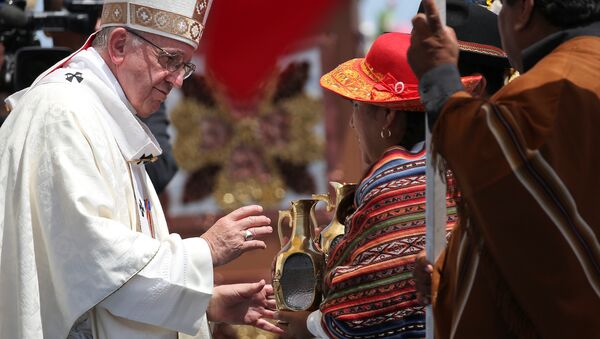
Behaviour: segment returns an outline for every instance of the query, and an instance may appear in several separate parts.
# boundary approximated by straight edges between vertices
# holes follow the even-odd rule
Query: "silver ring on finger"
[[[254,234],[249,230],[247,228],[244,232],[244,239],[245,241],[249,241],[254,239]]]

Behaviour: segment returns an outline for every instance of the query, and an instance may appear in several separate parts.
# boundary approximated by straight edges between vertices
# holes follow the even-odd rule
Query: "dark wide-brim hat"
[[[410,45],[410,34],[402,33],[386,33],[378,37],[374,42],[365,58],[356,58],[343,63],[328,73],[322,76],[320,82],[321,86],[346,98],[357,101],[404,111],[425,111],[424,106],[421,102],[418,87],[418,81],[407,61],[407,51]],[[469,76],[461,78],[463,85],[468,92],[472,91],[481,80],[481,76]]]
[[[497,15],[483,6],[471,3],[467,3],[463,0],[446,0],[446,24],[454,29],[457,37],[460,53],[460,57],[467,60],[472,64],[474,63],[489,67],[506,68],[511,67],[506,54],[502,48],[497,22]],[[421,3],[418,10],[419,14],[424,12],[423,3]]]

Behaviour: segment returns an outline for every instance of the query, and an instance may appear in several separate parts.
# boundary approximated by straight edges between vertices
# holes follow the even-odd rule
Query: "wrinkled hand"
[[[261,206],[253,205],[239,208],[220,219],[208,230],[201,236],[208,244],[212,253],[213,266],[224,265],[248,251],[267,248],[265,242],[260,240],[251,240],[245,241],[244,234],[245,230],[249,230],[253,235],[254,238],[263,236],[272,233],[271,220],[265,216],[261,214],[263,210]]]
[[[299,338],[309,338],[314,337],[310,332],[307,327],[307,319],[311,312],[309,311],[297,311],[293,312],[289,311],[279,311],[275,313],[275,319],[277,319],[279,324],[286,332],[279,337],[281,338],[286,339]]]
[[[208,306],[207,313],[208,319],[212,321],[223,322],[231,324],[250,325],[266,331],[278,334],[282,334],[283,330],[264,319],[267,318],[273,319],[274,310],[276,305],[275,299],[270,298],[273,294],[273,289],[271,285],[267,285],[264,280],[254,283],[247,283],[216,286],[213,291],[213,295]]]
[[[428,71],[442,64],[457,64],[459,51],[456,36],[453,29],[444,25],[441,23],[439,13],[434,0],[423,0],[425,13],[419,13],[412,19],[413,27],[411,34],[411,45],[407,53],[408,61],[414,73],[419,79]]]
[[[421,251],[417,256],[416,261],[415,268],[413,272],[413,276],[415,280],[416,285],[417,297],[418,302],[424,305],[429,305],[431,302],[431,278],[433,270],[432,264],[427,260],[426,256],[425,251]]]

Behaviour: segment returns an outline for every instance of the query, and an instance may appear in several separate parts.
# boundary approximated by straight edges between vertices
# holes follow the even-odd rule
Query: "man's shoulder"
[[[84,89],[78,88],[69,88],[58,82],[49,82],[47,83],[39,84],[31,88],[22,98],[18,105],[19,106],[30,103],[31,101],[44,100],[44,103],[60,103],[67,106],[78,101],[83,97],[87,97],[88,95]]]
[[[539,93],[543,95],[549,95],[553,93],[559,93],[573,83],[582,88],[595,86],[600,75],[600,38],[594,37],[577,37],[562,44],[542,59],[528,71],[521,75],[505,86],[496,94],[495,98],[509,97]]]
[[[92,90],[84,86],[72,86],[66,85],[64,81],[59,81],[53,77],[49,81],[45,81],[31,88],[23,97],[17,106],[30,105],[36,105],[29,108],[46,109],[49,107],[58,106],[65,110],[74,111],[88,110],[98,101]]]
[[[545,61],[545,69],[555,68],[557,72],[561,72],[561,77],[577,84],[577,86],[586,88],[593,87],[597,87],[598,79],[600,76],[600,37],[596,36],[580,36],[571,39],[558,46],[553,52],[549,54]]]
[[[549,55],[553,54],[562,53],[570,53],[586,55],[590,56],[593,55],[597,56],[600,55],[600,36],[586,35],[580,35],[567,40],[561,44],[551,53]]]
[[[38,84],[21,97],[10,115],[15,115],[14,122],[14,127],[31,131],[55,131],[52,133],[68,133],[68,131],[79,131],[84,134],[99,134],[104,130],[100,115],[96,113],[101,108],[89,90],[82,87],[70,88],[62,83],[50,81]]]
[[[525,75],[529,78],[539,80],[545,79],[549,81],[567,79],[584,75],[592,75],[597,78],[600,74],[600,44],[600,37],[588,36],[580,36],[568,40],[562,43],[544,57],[530,70]]]
[[[93,74],[89,74],[85,71],[69,69],[70,68],[59,68],[46,76],[42,79],[35,83],[29,92],[36,91],[40,92],[49,91],[53,91],[57,94],[63,94],[72,99],[76,99],[73,94],[82,94],[92,95],[93,93],[92,89],[88,86],[89,81],[92,81]]]

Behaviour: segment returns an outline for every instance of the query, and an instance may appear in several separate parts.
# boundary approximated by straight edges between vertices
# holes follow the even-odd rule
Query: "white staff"
[[[432,161],[431,144],[431,132],[426,114],[426,159],[427,163],[426,172],[426,253],[429,261],[434,262],[442,249],[445,245],[446,241],[445,236],[445,229],[447,221],[446,198],[446,184],[442,181],[441,176],[444,173],[439,173],[438,168]],[[428,305],[426,308],[426,339],[434,339],[434,321],[433,317],[432,306]],[[445,26],[446,20],[446,0],[436,0],[436,4],[439,11],[440,20]]]

